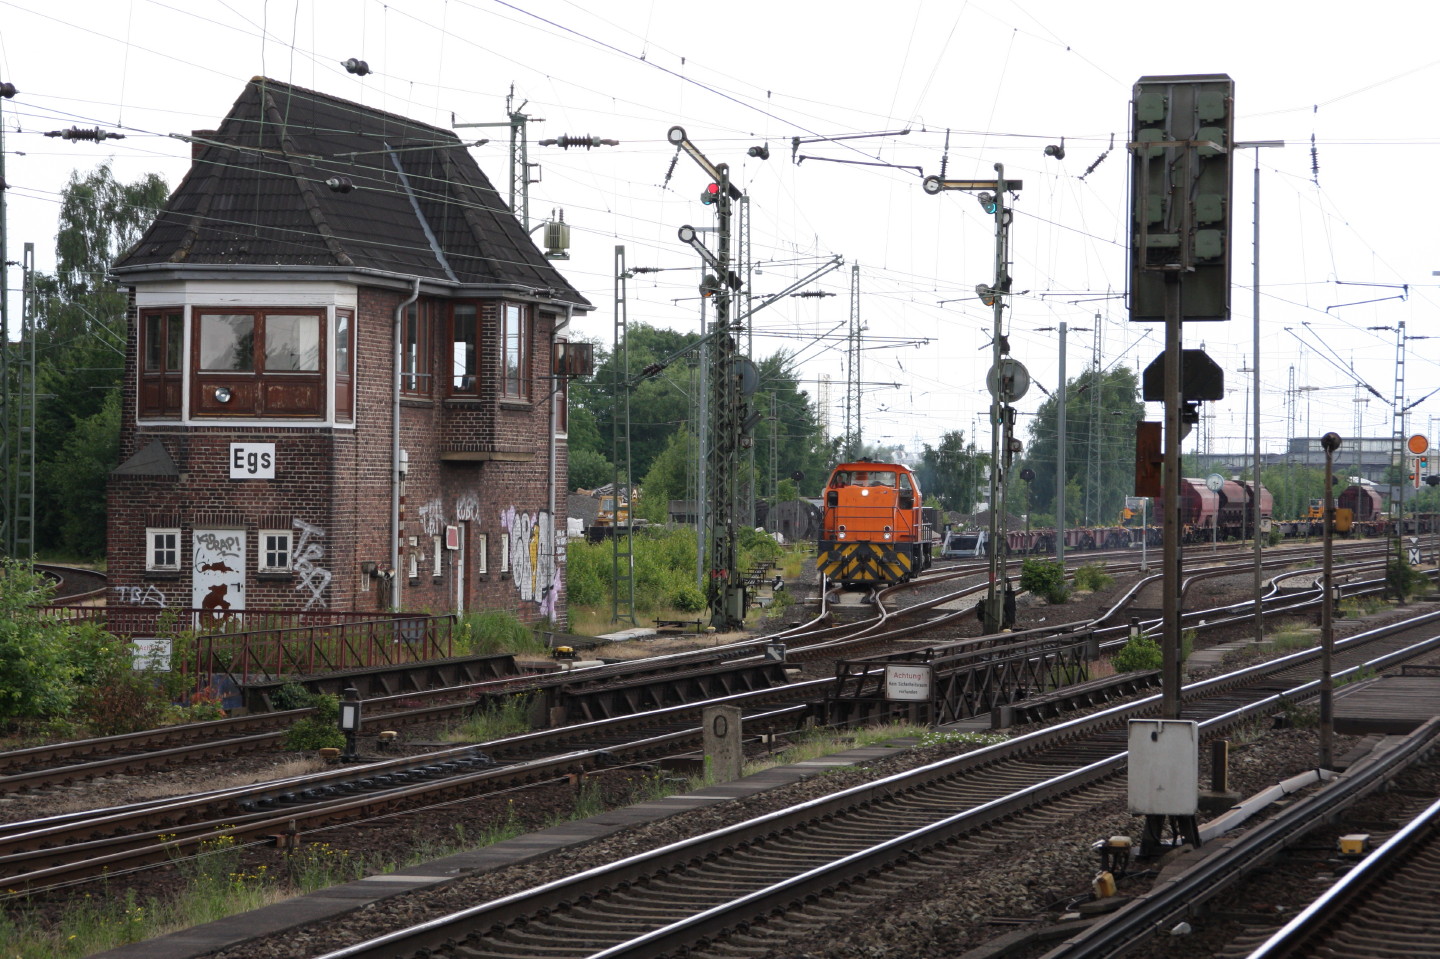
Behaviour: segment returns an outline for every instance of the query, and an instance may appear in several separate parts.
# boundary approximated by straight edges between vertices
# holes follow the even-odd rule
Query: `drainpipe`
[[[545,585],[547,589],[557,581],[554,573],[558,570],[562,535],[568,535],[568,527],[560,523],[557,513],[557,471],[558,461],[557,410],[559,387],[552,381],[550,398],[548,489],[548,502],[552,527],[552,543],[551,582]],[[573,304],[566,304],[566,315],[563,323],[558,325],[552,336],[552,380],[554,380],[554,358],[558,334],[569,327],[573,314]],[[551,597],[552,604],[558,610],[558,597]]]
[[[392,415],[391,484],[391,564],[393,578],[391,585],[391,610],[397,612],[401,610],[401,593],[402,571],[400,567],[400,545],[401,539],[400,516],[401,458],[400,438],[402,333],[403,314],[406,308],[418,300],[420,288],[420,278],[414,276],[412,294],[395,308],[393,326],[394,351]]]

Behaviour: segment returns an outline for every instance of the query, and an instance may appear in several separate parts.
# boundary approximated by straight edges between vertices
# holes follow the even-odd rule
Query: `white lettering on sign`
[[[231,443],[230,448],[229,473],[231,479],[275,479],[276,448],[274,443]]]
[[[933,675],[931,666],[924,664],[886,664],[885,672],[886,699],[893,701],[929,701],[932,697]]]

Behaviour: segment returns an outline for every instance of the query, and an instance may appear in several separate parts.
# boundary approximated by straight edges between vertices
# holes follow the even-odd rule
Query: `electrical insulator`
[[[371,72],[367,62],[363,60],[359,60],[354,58],[349,58],[341,64],[350,73],[359,76],[365,76]]]
[[[765,145],[753,146],[749,148],[747,152],[750,157],[757,158],[763,160],[768,160],[770,155],[768,144]]]
[[[353,181],[347,177],[332,177],[325,181],[326,186],[332,191],[340,193],[350,193],[354,188]]]
[[[83,129],[73,127],[67,130],[46,132],[44,135],[48,137],[59,137],[69,141],[86,141],[97,142],[109,139],[122,139],[126,137],[122,134],[112,133],[99,128]]]
[[[0,96],[7,99],[12,98],[19,92],[13,83],[7,81],[0,84]]]
[[[717,183],[710,183],[702,194],[701,199],[702,203],[706,205],[712,205],[717,202],[719,194],[719,187]]]
[[[582,136],[563,135],[558,138],[547,139],[539,141],[539,145],[546,146],[558,145],[563,149],[568,149],[572,147],[588,149],[604,145],[609,146],[619,145],[619,141],[612,139],[603,139],[597,136],[586,135]]]

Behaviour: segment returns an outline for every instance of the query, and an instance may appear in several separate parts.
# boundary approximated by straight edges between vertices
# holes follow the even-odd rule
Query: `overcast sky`
[[[608,345],[612,337],[615,246],[624,245],[627,265],[665,268],[630,283],[629,318],[681,330],[699,330],[698,260],[675,230],[714,222],[699,196],[709,179],[665,140],[675,123],[750,196],[754,295],[772,294],[836,256],[845,264],[809,286],[835,296],[784,300],[755,316],[754,353],[793,352],[812,396],[826,396],[831,434],[843,431],[846,329],[856,264],[863,323],[864,439],[917,447],[959,428],[988,448],[986,375],[992,319],[972,291],[994,277],[994,224],[968,193],[923,194],[920,174],[939,173],[949,129],[948,175],[993,179],[995,162],[1024,187],[1013,199],[1014,308],[1007,320],[1012,350],[1041,388],[1056,389],[1059,322],[1068,324],[1067,372],[1074,378],[1094,359],[1142,368],[1161,352],[1163,327],[1129,323],[1125,303],[1128,103],[1135,80],[1150,74],[1228,73],[1235,80],[1237,140],[1286,140],[1286,148],[1244,151],[1235,161],[1233,320],[1185,326],[1185,346],[1204,348],[1226,371],[1227,398],[1206,412],[1211,451],[1248,451],[1252,342],[1252,175],[1258,153],[1261,188],[1261,433],[1266,451],[1281,451],[1287,434],[1390,434],[1399,323],[1407,325],[1405,404],[1413,404],[1408,431],[1440,436],[1440,365],[1436,170],[1440,168],[1440,4],[1409,0],[1369,8],[1326,0],[1188,4],[983,0],[680,3],[662,0],[389,0],[0,0],[0,77],[21,91],[3,110],[10,260],[33,241],[41,269],[52,269],[59,193],[71,171],[109,161],[123,181],[156,171],[174,188],[188,167],[189,145],[173,136],[216,125],[253,75],[266,75],[439,125],[504,122],[508,92],[530,117],[530,159],[541,167],[529,199],[532,226],[562,207],[572,230],[571,260],[559,266],[599,308],[577,328]],[[509,176],[506,129],[459,128],[481,166],[504,193]],[[537,142],[566,134],[619,139],[620,146],[564,151]],[[43,136],[74,126],[125,133],[100,145]],[[1020,403],[1021,430],[1045,394],[1035,386]],[[889,135],[801,145],[793,161],[792,139],[859,135]],[[340,63],[363,58],[374,72],[355,78]],[[747,157],[748,147],[769,144],[769,160]],[[1044,154],[1063,140],[1063,160]]]

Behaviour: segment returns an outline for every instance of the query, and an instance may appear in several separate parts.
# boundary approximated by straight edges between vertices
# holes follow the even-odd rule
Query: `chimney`
[[[191,144],[192,150],[192,164],[199,159],[200,156],[207,147],[207,144],[197,142],[192,140]],[[201,138],[209,140],[213,140],[217,135],[217,130],[192,130],[192,137]]]

